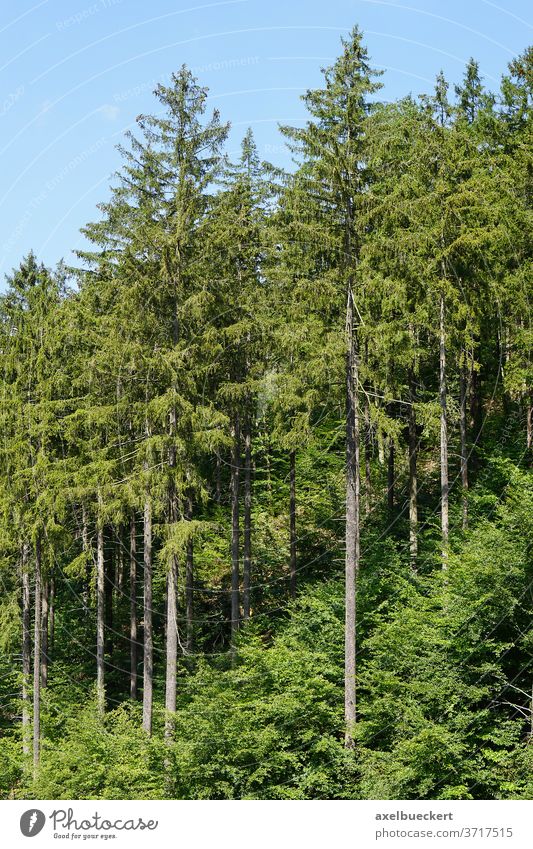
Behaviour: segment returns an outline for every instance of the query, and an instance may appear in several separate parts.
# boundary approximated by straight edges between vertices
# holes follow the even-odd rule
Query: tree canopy
[[[45,268],[31,252],[7,278],[0,304],[1,427],[0,460],[0,793],[4,798],[417,799],[531,798],[533,712],[531,612],[533,513],[533,383],[531,310],[533,49],[512,61],[498,91],[487,91],[474,58],[454,90],[440,73],[433,94],[385,103],[361,33],[356,27],[341,43],[340,57],[323,72],[323,84],[302,96],[309,115],[303,127],[280,127],[295,160],[289,173],[262,162],[250,128],[234,162],[225,151],[229,125],[207,107],[208,93],[185,66],[155,92],[154,115],[141,115],[121,146],[122,163],[96,221],[83,227],[86,243],[72,267]]]

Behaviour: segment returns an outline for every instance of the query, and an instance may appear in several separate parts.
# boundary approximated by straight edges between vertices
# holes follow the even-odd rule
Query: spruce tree
[[[354,28],[347,39],[342,40],[343,53],[334,65],[324,70],[324,88],[306,92],[303,99],[311,117],[303,129],[283,128],[283,132],[292,141],[292,149],[309,162],[308,191],[318,195],[324,208],[328,210],[333,227],[329,238],[335,241],[338,252],[339,284],[345,291],[346,375],[346,527],[345,670],[345,703],[346,747],[353,747],[356,715],[356,585],[360,562],[360,448],[359,425],[359,374],[360,354],[358,332],[363,307],[358,296],[357,266],[363,234],[358,215],[362,196],[367,186],[367,170],[365,165],[364,128],[369,109],[369,98],[380,86],[372,79],[377,75],[370,67],[360,30]]]

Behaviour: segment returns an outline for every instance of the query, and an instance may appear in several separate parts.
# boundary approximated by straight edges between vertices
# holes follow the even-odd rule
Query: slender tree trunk
[[[147,496],[144,507],[144,608],[143,614],[144,622],[143,684],[143,728],[150,735],[152,730],[152,704],[153,682],[153,660],[152,601],[152,512],[150,498]]]
[[[186,648],[188,653],[192,653],[194,646],[194,544],[192,536],[188,537],[186,551],[186,571],[185,590],[186,612]],[[193,514],[193,502],[190,493],[186,501],[187,519],[191,522]]]
[[[42,589],[42,583],[41,541],[38,535],[35,544],[35,588],[34,611],[34,654],[33,677],[33,765],[35,778],[38,769],[40,757],[40,714],[41,684],[41,639],[42,617],[41,611]]]
[[[217,450],[216,459],[216,468],[215,491],[215,500],[217,504],[220,504],[221,498],[221,468],[222,464],[220,455]]]
[[[472,364],[470,372],[470,411],[472,439],[473,446],[472,446],[470,467],[475,470],[479,467],[479,451],[482,435],[482,412],[481,389],[481,377],[478,371],[474,366],[474,359],[472,356]]]
[[[30,717],[30,702],[31,660],[31,599],[29,565],[29,547],[27,543],[23,543],[21,553],[22,601],[22,670],[23,674],[22,685],[22,728],[23,754],[29,759],[31,746]]]
[[[510,350],[510,344],[509,327],[503,327],[498,333],[500,373],[500,377],[502,389],[502,397],[503,411],[505,419],[509,417],[511,409],[512,400],[509,392],[506,386],[505,375],[509,365],[511,351]]]
[[[531,459],[533,450],[533,412],[532,395],[530,392],[526,397],[526,445],[529,458]]]
[[[252,501],[251,478],[251,468],[252,464],[251,447],[251,424],[249,415],[247,415],[245,423],[244,446],[244,529],[243,562],[243,617],[246,621],[250,615],[251,554],[251,505]]]
[[[365,515],[369,515],[371,511],[372,494],[371,479],[371,464],[372,442],[372,435],[369,398],[367,392],[365,392],[364,399],[364,439],[365,471]]]
[[[380,465],[383,466],[385,462],[385,458],[384,441],[382,434],[378,434],[378,460]]]
[[[446,355],[445,340],[445,299],[444,292],[441,292],[440,298],[439,337],[439,387],[440,409],[440,458],[441,480],[441,520],[443,568],[447,568],[447,554],[449,531],[449,491],[448,458],[447,417]]]
[[[136,529],[135,513],[132,512],[130,519],[130,570],[129,574],[130,582],[130,698],[135,701],[138,695],[137,684],[138,646],[137,641],[138,637],[137,632],[137,594]]]
[[[410,396],[409,415],[409,530],[410,560],[412,569],[416,571],[417,566],[418,544],[418,537],[417,466],[418,443],[416,425],[416,412],[415,408],[416,392],[414,373],[410,369],[409,378],[409,392]]]
[[[231,502],[232,524],[231,549],[232,568],[231,581],[231,633],[232,645],[239,626],[239,583],[240,579],[239,558],[240,529],[239,524],[239,484],[240,462],[240,429],[238,412],[236,413],[234,423],[234,433],[231,468]]]
[[[44,690],[47,686],[48,680],[49,647],[48,640],[49,616],[49,580],[42,581],[42,590],[41,639],[41,686]]]
[[[359,354],[357,340],[357,330],[354,325],[354,305],[351,287],[348,292],[346,324],[347,334],[346,369],[346,408],[347,412],[346,453],[346,526],[345,581],[345,742],[346,748],[353,748],[354,744],[353,732],[356,719],[356,650],[357,640],[356,617],[357,580],[360,558],[360,455],[358,391]]]
[[[461,469],[462,493],[462,525],[465,530],[468,526],[468,488],[469,484],[468,475],[468,452],[467,429],[467,413],[466,409],[467,401],[467,381],[466,368],[464,362],[461,364],[460,377],[460,447]]]
[[[270,505],[272,501],[272,486],[271,463],[271,448],[269,434],[268,429],[265,429],[264,439],[265,453],[265,457],[266,479],[267,489],[269,504]]]
[[[533,739],[533,683],[532,681],[531,690],[530,711],[530,739]]]
[[[388,452],[387,484],[387,504],[389,512],[394,511],[394,499],[395,477],[395,448],[393,440],[391,436],[389,439]]]
[[[97,617],[97,698],[99,711],[102,715],[105,709],[105,677],[104,660],[105,646],[104,642],[105,636],[105,570],[104,547],[104,533],[103,528],[99,523],[97,529],[97,554],[96,595]]]
[[[52,566],[50,577],[50,594],[49,617],[49,637],[50,653],[52,653],[54,648],[55,630],[55,604],[56,590],[54,570]]]
[[[124,595],[124,577],[125,573],[124,564],[124,529],[122,524],[116,529],[115,561],[114,584],[114,603],[113,607],[118,621],[120,617],[120,612],[121,602]]]
[[[169,741],[173,736],[175,724],[174,715],[176,711],[177,689],[177,666],[178,644],[177,609],[178,564],[176,556],[172,556],[167,575],[167,618],[166,641],[166,679],[165,702],[166,715],[165,724],[165,738]]]
[[[289,454],[290,464],[290,505],[289,509],[290,519],[290,593],[292,598],[296,597],[297,575],[297,547],[296,524],[296,453],[293,449]]]
[[[113,553],[116,559],[116,548],[114,552],[111,542],[112,536],[108,543],[111,551],[104,563],[104,571],[105,575],[104,584],[105,614],[105,653],[111,658],[114,649],[113,628],[113,598],[115,586],[115,571],[113,560]]]
[[[178,625],[177,621],[178,585],[178,561],[177,554],[172,554],[168,568],[166,580],[166,628],[165,639],[166,647],[165,724],[165,737],[168,743],[173,738],[175,724],[174,715],[176,711],[177,693]],[[180,513],[175,478],[171,477],[168,495],[168,516],[171,524],[177,523],[180,517]],[[177,459],[175,444],[171,443],[169,455],[169,464],[171,475],[175,474]],[[177,425],[176,407],[173,407],[170,414],[170,437],[175,440]],[[175,319],[174,344],[178,343],[178,322],[176,305]]]
[[[85,504],[82,502],[82,545],[83,551],[86,555],[87,559],[85,567],[85,580],[83,592],[83,601],[86,615],[89,611],[90,601],[91,571],[90,563],[88,559],[89,549],[88,522],[87,510]]]

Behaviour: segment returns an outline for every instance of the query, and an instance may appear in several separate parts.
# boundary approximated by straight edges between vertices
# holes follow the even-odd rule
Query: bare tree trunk
[[[533,413],[532,396],[530,392],[526,399],[526,445],[529,458],[531,458],[533,449]]]
[[[31,602],[29,566],[29,547],[27,543],[23,543],[21,553],[22,601],[22,669],[23,673],[22,686],[22,728],[23,754],[29,759],[31,744],[30,721],[30,699],[29,694],[31,670]]]
[[[99,711],[103,715],[105,708],[105,678],[104,659],[105,647],[104,643],[105,635],[105,571],[104,548],[104,535],[103,528],[99,522],[97,529],[97,554],[96,593],[97,615],[97,698]]]
[[[439,342],[439,387],[440,409],[440,458],[441,480],[441,515],[442,549],[443,568],[447,568],[449,525],[449,488],[448,463],[447,416],[446,356],[445,341],[445,299],[444,292],[440,294]]]
[[[49,615],[49,581],[47,579],[42,582],[42,611],[41,615],[42,619],[41,624],[41,686],[43,690],[47,687],[48,679],[48,666],[49,658],[48,654],[49,650],[48,639]]]
[[[166,712],[165,725],[165,738],[169,741],[173,736],[175,724],[174,715],[176,711],[177,689],[177,664],[178,644],[177,609],[178,562],[176,556],[172,556],[167,575],[167,618],[166,641],[166,674],[165,707]]]
[[[365,392],[364,399],[364,439],[365,471],[365,515],[369,515],[371,511],[372,492],[371,483],[371,462],[370,464],[372,449],[372,435],[369,398],[367,392]]]
[[[55,576],[53,567],[52,566],[50,577],[50,596],[49,619],[49,638],[50,652],[53,652],[54,647],[55,631]]]
[[[40,757],[40,703],[41,693],[40,689],[41,683],[40,671],[41,659],[41,635],[42,621],[41,608],[42,582],[41,541],[38,535],[35,544],[35,588],[34,611],[34,654],[33,677],[33,765],[35,778],[38,769]]]
[[[394,499],[395,477],[395,448],[393,439],[390,436],[389,441],[387,477],[387,504],[389,512],[394,511]]]
[[[240,577],[239,558],[240,529],[239,524],[239,483],[240,461],[240,436],[239,417],[236,412],[234,424],[234,433],[231,468],[231,500],[232,522],[231,553],[232,564],[231,585],[231,633],[232,645],[239,626],[239,581]]]
[[[346,446],[346,526],[345,581],[345,742],[346,749],[355,747],[353,733],[356,720],[356,653],[357,637],[356,614],[357,581],[360,557],[360,454],[358,388],[359,356],[357,340],[357,331],[354,325],[354,308],[353,295],[350,287],[348,293],[346,322],[347,338],[346,367],[346,397],[347,419]]]
[[[531,689],[530,711],[530,739],[533,739],[533,684],[532,682]]]
[[[90,600],[91,570],[88,558],[89,548],[88,525],[87,509],[84,503],[82,503],[82,545],[83,551],[86,555],[87,559],[85,567],[85,583],[83,593],[83,601],[86,614],[89,612]]]
[[[220,504],[221,498],[221,459],[220,455],[217,450],[216,459],[216,470],[215,493],[215,500],[217,504]]]
[[[269,503],[270,506],[272,499],[272,486],[271,463],[271,449],[270,438],[268,428],[265,428],[264,439],[265,461],[267,490]]]
[[[178,561],[177,554],[172,554],[168,568],[166,582],[166,630],[165,634],[166,652],[165,715],[165,738],[168,743],[173,738],[175,724],[174,715],[176,711],[177,691],[178,626],[177,619],[178,585]],[[180,517],[180,513],[175,478],[171,476],[168,494],[168,517],[171,524],[177,523]],[[171,471],[171,475],[175,474],[177,459],[175,444],[172,442],[169,453],[169,467]],[[170,414],[170,435],[173,440],[176,434],[177,422],[176,408],[173,407]],[[174,345],[178,343],[178,321],[176,311],[175,316]]]
[[[144,507],[144,608],[143,614],[144,624],[143,681],[143,728],[150,735],[152,730],[152,704],[153,682],[153,664],[152,597],[152,512],[150,498],[147,496]]]
[[[244,534],[243,557],[243,617],[246,621],[250,615],[250,594],[251,572],[251,504],[252,500],[251,481],[251,467],[252,463],[251,450],[251,424],[249,414],[247,414],[245,424],[244,447]]]
[[[129,574],[130,582],[130,698],[136,700],[138,695],[137,682],[138,648],[137,639],[138,639],[137,628],[137,593],[136,528],[135,514],[133,511],[130,517],[130,570]]]
[[[105,576],[104,585],[105,613],[105,653],[111,658],[114,649],[113,626],[113,592],[115,588],[115,572],[113,560],[113,554],[116,559],[116,547],[113,552],[113,546],[110,545],[111,551],[104,565],[104,572]],[[110,542],[113,540],[111,536]]]
[[[509,417],[511,409],[512,400],[509,392],[506,386],[505,375],[508,368],[511,354],[510,343],[509,327],[498,328],[497,338],[498,344],[499,374],[499,379],[501,380],[502,392],[502,397],[503,411],[505,419]]]
[[[289,454],[290,464],[290,507],[289,511],[290,515],[290,593],[292,598],[296,597],[297,575],[297,547],[296,524],[296,453],[293,449]]]
[[[481,390],[481,379],[478,371],[474,366],[473,357],[470,373],[470,409],[472,446],[470,467],[475,470],[479,467],[479,450],[482,434],[482,413]]]
[[[192,653],[194,646],[194,544],[192,536],[188,537],[186,551],[186,571],[185,590],[186,612],[186,644],[187,652]],[[191,495],[189,494],[186,505],[187,515],[188,520],[191,521],[193,514],[193,503]]]
[[[466,406],[467,402],[467,381],[466,368],[464,362],[461,364],[460,377],[460,447],[461,469],[462,493],[462,526],[465,530],[468,526],[468,489],[469,485],[468,474],[468,454]]]
[[[124,534],[122,525],[120,525],[117,530],[116,564],[115,578],[114,582],[115,586],[115,606],[118,612],[120,601],[124,593],[124,553],[123,542]]]
[[[418,544],[418,530],[417,477],[417,463],[418,445],[416,425],[416,413],[415,406],[416,392],[414,375],[411,369],[409,376],[409,392],[410,396],[409,415],[409,528],[410,560],[412,569],[416,571],[417,566]]]

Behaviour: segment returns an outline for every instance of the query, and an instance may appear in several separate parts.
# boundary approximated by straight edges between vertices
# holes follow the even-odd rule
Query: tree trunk
[[[192,653],[194,646],[194,544],[192,536],[188,537],[186,551],[186,573],[185,590],[186,612],[186,648],[188,653]],[[193,514],[193,504],[192,497],[189,495],[186,502],[187,518],[191,522]]]
[[[50,578],[50,594],[49,617],[49,640],[50,652],[53,652],[55,635],[55,598],[56,594],[55,585],[55,576],[53,567],[52,566]]]
[[[441,482],[441,520],[443,568],[447,568],[447,554],[449,531],[449,488],[448,463],[447,416],[446,356],[445,341],[445,299],[444,292],[441,292],[440,298],[439,337],[439,388],[440,410],[440,460]]]
[[[105,576],[104,583],[105,613],[105,652],[111,660],[114,650],[113,627],[113,592],[115,588],[115,572],[113,560],[113,553],[116,559],[116,548],[114,553],[110,544],[111,551],[104,563],[104,572]],[[109,541],[111,544],[112,537]]]
[[[389,437],[388,463],[387,474],[387,504],[389,512],[394,511],[394,498],[395,476],[395,448],[393,438]]]
[[[290,507],[289,511],[290,515],[290,593],[292,598],[296,597],[297,575],[297,548],[296,525],[296,453],[293,449],[289,454],[290,464]]]
[[[417,461],[418,445],[416,425],[416,412],[415,408],[416,392],[414,374],[410,370],[409,377],[409,393],[410,397],[409,414],[409,532],[410,560],[412,569],[416,571],[417,566],[418,544],[418,531],[417,480]]]
[[[378,460],[380,465],[383,466],[385,462],[384,440],[382,434],[378,433]]]
[[[143,728],[150,735],[152,730],[152,703],[153,681],[153,660],[152,601],[152,519],[151,500],[147,497],[144,508],[144,609],[143,613],[144,623],[143,683]]]
[[[348,293],[346,322],[347,336],[346,369],[346,418],[347,422],[346,441],[346,497],[345,610],[345,748],[353,748],[354,744],[353,732],[356,719],[356,647],[357,643],[356,612],[357,581],[360,557],[360,455],[358,393],[359,356],[357,340],[357,330],[354,325],[354,305],[352,292],[350,287]]]
[[[29,545],[23,542],[21,554],[22,600],[22,670],[23,674],[22,685],[22,728],[23,754],[29,759],[31,744],[30,721],[30,699],[29,695],[31,675],[31,599],[29,565]]]
[[[244,533],[243,560],[243,617],[246,621],[250,615],[250,594],[251,572],[251,504],[252,500],[251,481],[251,467],[252,463],[251,450],[251,426],[249,414],[247,415],[245,424],[244,447]]]
[[[105,633],[105,571],[104,548],[104,536],[103,527],[99,524],[97,530],[97,563],[96,586],[97,624],[97,698],[99,711],[103,715],[105,707],[105,681],[104,658],[105,647],[104,643]]]
[[[364,399],[364,437],[365,471],[365,515],[369,515],[371,511],[371,501],[372,497],[371,484],[371,462],[370,464],[372,449],[372,435],[369,398],[367,392],[365,392]]]
[[[231,548],[232,569],[231,578],[231,639],[233,644],[235,636],[239,627],[239,582],[240,578],[239,557],[240,530],[239,525],[239,483],[240,461],[240,442],[239,417],[236,412],[234,424],[234,434],[231,467],[231,503],[232,525]]]
[[[533,408],[531,392],[526,399],[526,445],[529,459],[531,459],[533,450]]]
[[[172,554],[168,567],[166,581],[166,621],[165,642],[166,646],[165,721],[165,738],[169,743],[173,736],[175,724],[174,715],[176,711],[177,685],[178,626],[177,622],[178,582],[178,559],[176,554]],[[180,517],[180,512],[176,488],[175,471],[177,463],[176,447],[172,440],[169,453],[169,466],[171,475],[168,494],[168,519],[171,524],[177,523]],[[174,441],[177,427],[177,417],[176,408],[172,407],[170,414],[170,437]],[[176,346],[179,337],[178,330],[177,302],[176,301],[174,333],[173,341]]]
[[[38,535],[35,544],[35,588],[34,611],[34,653],[33,676],[33,764],[35,777],[38,769],[40,756],[40,731],[41,663],[41,638],[42,618],[41,609],[42,582],[41,542]]]
[[[498,329],[498,342],[499,348],[498,352],[499,372],[499,378],[502,388],[502,401],[504,418],[507,420],[511,412],[512,399],[506,385],[505,376],[509,366],[511,352],[510,348],[509,327],[504,326]]]
[[[468,454],[466,406],[467,402],[467,381],[466,368],[464,362],[461,364],[460,377],[460,448],[461,470],[462,492],[462,526],[465,531],[468,526]]]
[[[136,700],[138,695],[137,686],[137,672],[138,656],[137,633],[137,573],[136,550],[136,529],[135,514],[132,513],[130,519],[130,571],[129,575],[130,579],[130,698]]]
[[[48,641],[49,615],[49,580],[42,581],[42,598],[41,631],[41,686],[43,689],[47,687],[48,679],[49,648]]]
[[[124,567],[124,530],[121,524],[118,529],[118,537],[117,558],[115,584],[116,596],[116,608],[118,612],[120,602],[124,594],[124,576],[125,572]]]
[[[91,570],[88,558],[89,552],[88,521],[86,505],[82,502],[82,545],[83,551],[86,555],[87,559],[85,567],[85,581],[83,593],[83,601],[86,615],[88,615],[90,603]]]
[[[220,504],[221,498],[221,459],[220,455],[217,450],[216,459],[216,469],[215,492],[215,500],[217,504]]]
[[[266,480],[268,498],[268,502],[271,507],[272,500],[272,485],[271,462],[271,448],[268,428],[266,428],[264,435],[264,448],[265,458]]]
[[[169,567],[167,575],[167,617],[166,640],[166,674],[165,707],[166,712],[165,725],[165,737],[167,741],[172,738],[175,726],[174,715],[176,711],[177,687],[177,664],[178,642],[177,615],[177,601],[178,567],[177,557],[173,555]]]
[[[481,378],[479,372],[474,366],[473,356],[470,374],[470,410],[472,446],[470,467],[475,470],[479,467],[479,451],[482,435],[482,412],[481,389]]]

